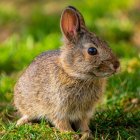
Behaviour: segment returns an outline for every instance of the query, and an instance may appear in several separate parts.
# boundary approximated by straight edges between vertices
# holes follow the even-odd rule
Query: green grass
[[[44,51],[56,49],[62,44],[61,39],[61,35],[59,27],[59,19],[62,8],[68,5],[74,5],[83,13],[88,27],[97,34],[109,42],[110,46],[120,59],[121,63],[121,72],[117,75],[111,77],[108,80],[107,88],[102,102],[98,105],[95,113],[90,123],[90,127],[96,140],[140,140],[140,55],[139,48],[140,44],[137,44],[133,39],[134,34],[138,31],[140,21],[137,6],[138,5],[135,0],[130,0],[126,1],[118,0],[111,1],[107,0],[99,1],[98,0],[90,1],[83,0],[79,3],[72,0],[68,2],[61,0],[59,3],[55,1],[45,2],[46,1],[38,2],[34,2],[13,0],[13,2],[8,0],[0,2],[0,46],[0,139],[5,140],[23,140],[25,139],[42,140],[46,139],[51,140],[71,140],[73,134],[63,134],[54,128],[49,126],[49,123],[42,119],[39,123],[27,124],[17,128],[15,127],[15,123],[18,118],[18,114],[17,114],[13,104],[13,88],[19,76],[32,60],[37,55]]]

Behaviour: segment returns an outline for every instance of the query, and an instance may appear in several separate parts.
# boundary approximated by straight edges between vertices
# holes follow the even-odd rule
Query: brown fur
[[[83,132],[85,132],[81,139],[87,139],[90,135],[90,131],[88,127],[89,121],[93,114],[94,109],[97,102],[101,97],[105,88],[106,79],[105,77],[109,76],[116,72],[119,65],[115,70],[113,67],[114,63],[119,63],[117,59],[105,42],[103,41],[94,34],[89,32],[85,26],[83,17],[79,11],[74,9],[71,7],[67,7],[62,14],[61,21],[61,29],[65,39],[64,44],[60,51],[49,51],[42,54],[35,59],[29,66],[22,75],[17,82],[15,86],[14,93],[14,99],[15,105],[20,112],[22,117],[17,123],[18,126],[29,121],[40,118],[45,117],[49,120],[61,131],[73,131],[70,123],[74,123],[76,129],[79,129]],[[98,50],[98,54],[93,56],[89,55],[87,51],[89,47],[94,47]],[[69,22],[64,21],[69,19]]]

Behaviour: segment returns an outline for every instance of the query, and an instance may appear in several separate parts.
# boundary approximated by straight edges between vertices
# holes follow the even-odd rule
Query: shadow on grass
[[[119,134],[123,139],[126,139],[132,136],[136,137],[135,136],[139,130],[140,124],[140,119],[139,121],[140,116],[140,112],[130,113],[132,112],[125,112],[124,109],[117,108],[115,109],[107,109],[103,111],[97,112],[96,113],[93,119],[91,120],[90,127],[93,133],[97,136],[101,138],[103,138],[107,137],[107,139],[117,139]]]

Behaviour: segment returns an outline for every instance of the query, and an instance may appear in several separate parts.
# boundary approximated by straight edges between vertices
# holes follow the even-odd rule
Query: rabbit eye
[[[88,48],[88,54],[91,55],[96,55],[97,53],[97,49],[93,47],[89,47],[91,48]]]

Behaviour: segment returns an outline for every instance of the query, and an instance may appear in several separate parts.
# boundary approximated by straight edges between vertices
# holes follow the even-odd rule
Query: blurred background
[[[43,0],[0,0],[0,119],[0,124],[8,125],[8,122],[15,118],[12,103],[13,105],[13,88],[16,81],[20,74],[37,55],[44,51],[56,49],[62,44],[61,37],[60,27],[59,25],[61,12],[67,5],[72,5],[79,9],[85,18],[86,24],[89,29],[108,42],[111,47],[120,59],[121,63],[121,73],[110,78],[108,82],[107,89],[104,99],[104,101],[99,107],[99,113],[103,110],[108,110],[114,113],[117,109],[119,113],[114,117],[110,116],[110,120],[112,123],[117,120],[119,114],[122,120],[118,121],[123,130],[119,134],[124,138],[129,138],[129,136],[135,136],[134,130],[138,128],[140,124],[140,120],[138,119],[140,116],[140,0],[112,0],[114,1],[106,0],[80,0],[82,1],[71,0],[67,1],[63,0]],[[122,113],[128,117],[127,125],[120,123],[125,121],[121,117]],[[106,131],[102,128],[99,128],[99,132]],[[92,122],[100,123],[96,119]],[[104,103],[104,108],[100,108]],[[113,134],[117,135],[115,130]],[[1,127],[0,130],[4,130]]]

